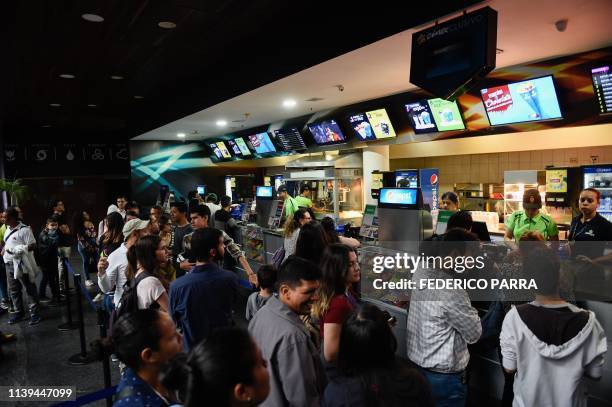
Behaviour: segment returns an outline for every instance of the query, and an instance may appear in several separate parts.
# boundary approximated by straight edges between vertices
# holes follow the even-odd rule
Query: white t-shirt
[[[214,223],[215,215],[216,211],[221,209],[221,206],[210,202],[207,202],[206,204],[209,208],[211,212],[211,216],[209,220],[210,224],[213,225]]]
[[[145,309],[149,308],[152,304],[158,300],[165,291],[165,289],[158,278],[151,276],[145,278],[139,282],[137,287],[138,309]],[[140,271],[136,277],[141,273]]]
[[[115,289],[113,301],[116,307],[118,306],[123,293],[123,287],[127,280],[127,270],[128,266],[127,253],[128,250],[124,242],[123,244],[109,255],[107,259],[108,263],[108,266],[104,275],[102,276],[98,276],[98,284],[103,293],[108,293]]]
[[[5,248],[3,259],[6,264],[12,261],[15,255],[7,253],[10,251],[13,253],[18,246],[27,246],[31,244],[35,244],[36,240],[30,227],[27,226],[20,222],[14,229],[7,226],[4,236]]]

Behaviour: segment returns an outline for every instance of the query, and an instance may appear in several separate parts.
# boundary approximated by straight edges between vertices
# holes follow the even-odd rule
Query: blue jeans
[[[434,400],[437,407],[461,407],[465,406],[467,395],[467,385],[465,382],[465,372],[457,373],[439,373],[420,368],[421,372],[430,384]]]
[[[90,280],[90,271],[97,262],[97,254],[95,253],[87,252],[82,244],[78,244],[77,247],[79,253],[82,259],[83,269],[83,273],[86,280]]]

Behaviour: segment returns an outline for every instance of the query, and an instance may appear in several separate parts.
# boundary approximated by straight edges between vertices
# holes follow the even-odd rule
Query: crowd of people
[[[317,221],[309,209],[308,188],[302,188],[300,198],[288,198],[282,253],[276,265],[268,264],[253,272],[237,240],[235,220],[230,217],[231,199],[210,194],[204,199],[192,192],[189,201],[172,202],[170,210],[154,205],[146,216],[139,205],[120,195],[96,228],[88,211],[76,211],[71,225],[67,222],[63,201],[53,201],[52,212],[38,238],[24,222],[19,207],[9,207],[2,214],[0,232],[4,246],[0,290],[2,310],[11,308],[10,325],[27,317],[22,295],[26,295],[30,325],[40,323],[40,304],[59,305],[68,286],[63,284],[71,248],[76,244],[86,285],[101,290],[96,300],[108,313],[111,328],[107,337],[96,344],[96,353],[113,355],[121,362],[122,373],[115,400],[117,406],[343,406],[464,406],[467,398],[467,373],[471,345],[488,335],[492,318],[489,313],[481,318],[464,290],[414,290],[408,311],[406,355],[398,356],[391,315],[360,299],[359,286],[361,275],[356,240],[337,234],[332,218]],[[534,302],[514,303],[511,308],[491,307],[498,321],[497,343],[510,389],[504,400],[516,406],[585,406],[584,377],[601,378],[607,338],[594,313],[569,302],[560,294],[560,265],[557,252],[543,244],[530,250],[520,249],[513,256],[515,267],[536,277],[538,288]],[[536,218],[537,196],[527,192],[525,211],[510,218],[507,239],[538,241],[554,240],[556,231],[543,216]],[[438,238],[437,255],[444,257],[468,256],[480,244],[472,232],[469,213],[460,211],[451,217],[446,233]],[[596,213],[599,196],[596,190],[586,189],[580,194],[580,216],[573,220],[570,238],[579,242],[596,232],[611,241],[612,225],[603,223]],[[235,266],[243,268],[254,290],[248,299],[244,313],[249,329],[236,328],[236,306],[240,282]],[[591,253],[592,246],[578,247],[578,254],[597,264],[609,260],[603,252]],[[454,270],[418,269],[413,278],[445,278]],[[444,195],[445,205],[457,204],[457,196]],[[34,282],[39,270],[43,273],[38,288]],[[15,340],[4,333],[2,341]]]

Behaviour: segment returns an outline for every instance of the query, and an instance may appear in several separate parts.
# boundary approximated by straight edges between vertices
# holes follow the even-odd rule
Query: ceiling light
[[[91,107],[97,107],[97,105],[95,104],[89,104],[86,106]]]
[[[172,29],[176,28],[176,24],[174,22],[168,21],[162,21],[158,23],[158,27],[165,29]]]
[[[46,124],[41,126],[43,128],[50,128],[53,126],[50,124]]]
[[[283,101],[283,106],[286,108],[291,108],[295,107],[297,103],[295,100],[291,99],[288,99]]]
[[[217,120],[216,123],[217,126],[222,127],[226,126],[227,125],[227,121],[225,120]]]
[[[57,103],[50,103],[49,106],[54,107],[61,107],[61,104]]]
[[[177,136],[179,138],[185,138],[186,136],[186,134],[184,133],[178,133]]]
[[[81,15],[81,17],[85,20],[91,22],[96,22],[96,23],[105,21],[104,20],[104,18],[102,16],[94,14],[88,13]]]
[[[124,79],[124,77],[119,75],[114,75],[110,76],[111,79],[116,80],[120,80]]]
[[[75,75],[71,74],[60,74],[59,77],[65,79],[74,79],[75,77]]]
[[[138,95],[134,95],[134,99],[135,99],[139,100],[144,99],[144,96]]]

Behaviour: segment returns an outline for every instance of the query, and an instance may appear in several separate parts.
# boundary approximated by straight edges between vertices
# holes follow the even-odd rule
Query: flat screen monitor
[[[307,148],[305,143],[300,133],[297,128],[288,128],[286,129],[281,129],[273,130],[272,133],[276,141],[278,146],[284,151],[295,151],[304,150]]]
[[[272,199],[273,197],[273,187],[271,186],[257,186],[256,189],[256,198],[263,199]]]
[[[448,131],[455,130],[464,130],[465,126],[460,113],[457,103],[438,98],[434,99],[424,100],[404,105],[412,126],[416,134]]]
[[[563,117],[561,111],[552,75],[490,88],[481,89],[481,96],[490,122],[492,126],[544,120],[558,119]]]
[[[248,137],[251,144],[256,153],[260,154],[264,154],[276,152],[274,145],[267,132],[261,132]]]
[[[367,118],[365,113],[360,113],[349,116],[349,121],[350,125],[354,131],[355,135],[362,141],[370,141],[376,139],[372,126],[369,122]]]
[[[384,139],[397,137],[387,113],[385,109],[379,109],[372,111],[366,112],[366,116],[370,124],[375,135],[376,139]]]
[[[379,201],[379,206],[386,208],[411,209],[416,209],[418,201],[418,189],[402,188],[383,188],[380,190]]]
[[[204,197],[206,193],[206,186],[204,185],[197,185],[197,187],[196,187],[198,195],[201,195],[199,196]]]
[[[227,142],[233,154],[238,157],[244,157],[252,155],[248,147],[244,141],[241,137],[238,137],[232,140],[228,140]]]
[[[218,147],[219,151],[220,151],[223,158],[224,159],[229,159],[232,157],[224,141],[219,141],[215,143]]]
[[[212,152],[211,158],[215,159],[216,160],[223,160],[224,158],[222,153],[217,143],[213,142],[208,144]]]
[[[396,171],[395,176],[395,188],[418,188],[418,171]]]
[[[323,145],[341,143],[345,142],[345,138],[341,130],[336,121],[332,119],[332,120],[325,121],[317,123],[308,124],[308,127],[314,139],[315,143],[319,145]]]
[[[612,114],[612,73],[609,65],[592,68],[591,72],[593,85],[598,104],[598,107],[600,114]]]

